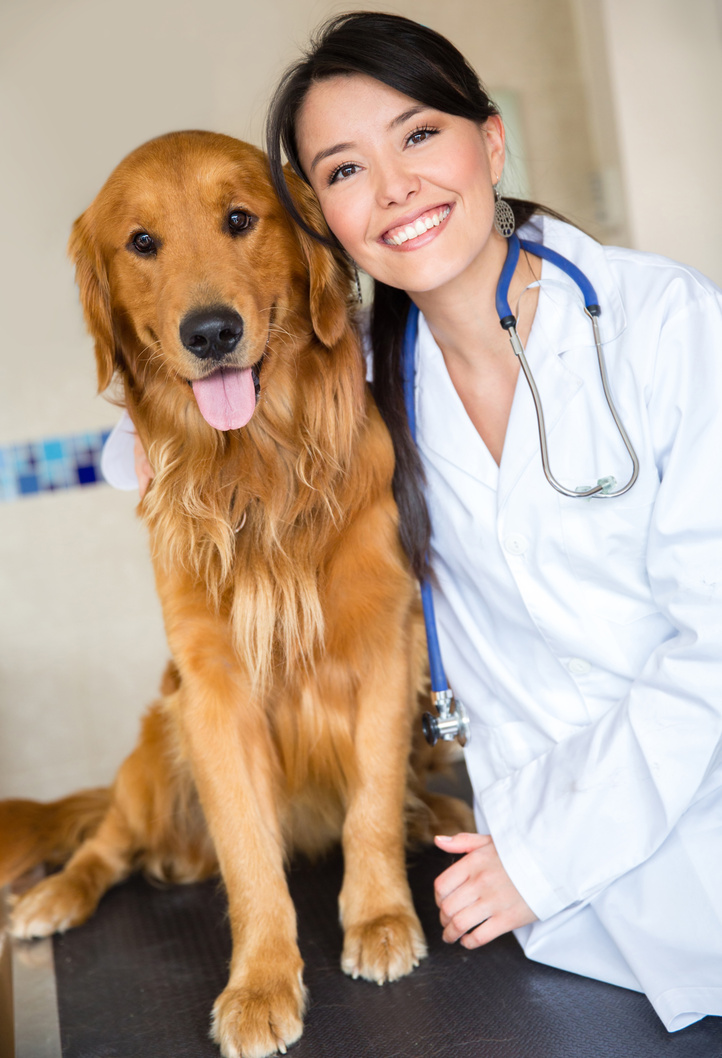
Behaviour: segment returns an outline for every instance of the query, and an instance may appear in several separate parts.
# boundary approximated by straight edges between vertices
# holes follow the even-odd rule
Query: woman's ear
[[[481,127],[489,163],[492,182],[495,186],[501,177],[505,163],[505,130],[501,116],[493,113],[484,123]]]
[[[87,327],[94,340],[99,392],[105,391],[111,381],[116,367],[115,349],[107,272],[99,250],[93,238],[89,211],[85,211],[74,223],[68,246],[68,252],[75,265],[77,282]]]
[[[348,306],[352,280],[351,268],[342,251],[323,244],[296,225],[296,232],[308,267],[310,291],[310,312],[313,329],[321,343],[328,348],[333,347],[340,339],[348,322]],[[313,190],[286,165],[284,170],[289,189],[299,213],[309,228],[318,232],[331,242],[332,238]]]

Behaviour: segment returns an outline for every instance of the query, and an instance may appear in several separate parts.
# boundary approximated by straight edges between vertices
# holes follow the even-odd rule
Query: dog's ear
[[[92,226],[88,210],[74,222],[68,246],[68,252],[75,265],[77,282],[82,306],[88,330],[94,339],[99,392],[104,391],[111,382],[115,368],[115,342],[113,330],[108,279],[106,268],[92,233]]]
[[[350,265],[340,249],[333,249],[314,238],[297,225],[296,230],[309,269],[311,319],[315,333],[323,345],[331,349],[338,341],[347,325],[349,295],[351,290],[352,276]],[[286,165],[284,169],[288,185],[300,216],[311,229],[321,234],[331,242],[332,238],[313,190]]]

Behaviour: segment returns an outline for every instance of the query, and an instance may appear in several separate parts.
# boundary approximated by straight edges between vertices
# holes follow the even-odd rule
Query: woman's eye
[[[157,245],[153,238],[146,232],[141,231],[135,234],[131,241],[133,249],[140,254],[145,255],[154,254],[157,250]]]
[[[346,163],[334,169],[329,178],[329,185],[340,179],[343,180],[354,174],[359,168],[355,163]]]
[[[438,132],[438,129],[427,127],[414,130],[407,139],[407,145],[412,145],[420,143],[430,138]]]
[[[231,234],[237,234],[249,230],[252,225],[253,219],[250,214],[243,210],[233,210],[228,217],[228,226]]]

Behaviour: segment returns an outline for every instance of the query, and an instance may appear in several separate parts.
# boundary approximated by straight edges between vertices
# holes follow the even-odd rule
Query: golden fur
[[[347,311],[349,272],[340,258],[292,226],[274,196],[262,152],[224,136],[197,132],[173,134],[145,144],[123,161],[74,227],[70,245],[88,326],[95,339],[100,389],[116,380],[156,475],[139,509],[149,529],[156,578],[172,659],[160,697],[145,717],[138,746],[121,768],[113,787],[44,807],[16,801],[0,804],[0,882],[43,858],[68,864],[18,900],[11,925],[17,936],[41,936],[85,921],[106,889],[139,867],[160,878],[190,882],[220,869],[228,892],[233,951],[229,983],[214,1007],[213,1032],[224,1055],[259,1058],[283,1049],[301,1036],[304,999],[294,911],[285,881],[284,860],[294,848],[316,854],[341,838],[346,862],[340,909],[345,935],[342,965],[345,972],[381,982],[409,973],[426,951],[405,875],[404,838],[470,827],[468,810],[459,803],[425,793],[421,780],[424,751],[412,744],[423,648],[414,585],[398,540],[391,442],[366,388],[358,338]],[[203,419],[189,383],[207,369],[179,340],[179,325],[190,309],[228,305],[243,318],[243,337],[226,362],[242,367],[258,364],[261,396],[245,428],[217,431]],[[298,180],[293,188],[311,224],[323,223],[312,195]],[[242,209],[256,219],[242,235],[228,232],[228,212]],[[158,254],[141,257],[131,243],[139,229],[153,234]]]

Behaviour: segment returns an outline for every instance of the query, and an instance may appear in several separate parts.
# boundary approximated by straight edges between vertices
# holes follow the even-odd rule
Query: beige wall
[[[101,427],[114,422],[116,411],[94,395],[91,345],[84,331],[64,247],[72,220],[89,202],[115,163],[142,140],[171,129],[201,126],[260,141],[266,97],[282,69],[325,15],[354,5],[297,0],[266,0],[262,4],[225,0],[18,0],[0,5],[0,189],[2,352],[0,359],[0,445]],[[101,486],[31,498],[0,506],[0,794],[53,796],[86,783],[106,782],[133,742],[139,710],[151,698],[166,655],[143,529],[134,518],[134,497]],[[619,111],[603,81],[621,75],[604,50],[591,44],[571,0],[508,0],[503,4],[471,0],[410,0],[376,6],[410,15],[441,30],[461,47],[491,89],[515,94],[531,193],[609,241],[648,235],[636,216],[627,228],[625,197],[637,205],[633,158],[620,154],[612,115]],[[604,170],[607,187],[621,171],[625,181],[611,208],[600,208],[598,172]],[[676,149],[666,132],[657,143],[660,159]],[[658,159],[655,171],[664,196],[670,194],[664,166]]]
[[[606,207],[612,215],[622,202],[626,208],[627,232],[622,244],[660,253],[695,266],[722,285],[722,209],[720,205],[720,177],[722,173],[722,123],[718,114],[722,97],[722,2],[713,0],[574,0],[590,114],[593,150],[602,192],[608,191]]]

